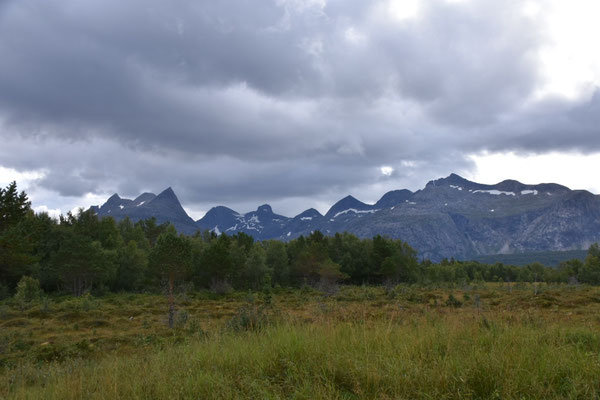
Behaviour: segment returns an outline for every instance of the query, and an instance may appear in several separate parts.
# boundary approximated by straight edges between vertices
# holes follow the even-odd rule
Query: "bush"
[[[34,278],[26,276],[23,276],[17,285],[17,289],[14,298],[21,306],[23,306],[31,302],[39,299],[43,292],[40,288],[40,284],[38,280]]]
[[[260,331],[268,325],[272,323],[272,317],[267,312],[267,307],[257,307],[252,304],[248,304],[238,310],[238,311],[228,322],[226,326],[228,330],[236,332],[247,331]]]
[[[458,308],[462,306],[464,304],[459,300],[452,294],[451,293],[446,301],[446,306]]]
[[[175,326],[180,329],[186,328],[185,327],[188,322],[190,316],[187,310],[181,310],[176,313],[175,322]]]

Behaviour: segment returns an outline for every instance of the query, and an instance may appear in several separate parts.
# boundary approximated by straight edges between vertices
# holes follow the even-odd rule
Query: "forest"
[[[99,295],[109,292],[156,292],[183,285],[197,289],[209,289],[216,293],[225,293],[235,290],[260,290],[276,287],[302,287],[306,285],[326,291],[334,289],[338,283],[361,285],[394,285],[400,283],[430,284],[440,282],[552,282],[600,284],[600,250],[597,243],[591,246],[584,261],[575,259],[561,263],[556,269],[536,262],[520,267],[497,263],[491,265],[473,261],[443,260],[439,264],[417,257],[418,252],[403,241],[380,236],[369,239],[361,239],[349,233],[337,233],[333,236],[325,236],[319,231],[287,242],[273,241],[258,242],[248,235],[241,233],[231,236],[204,231],[191,236],[179,235],[170,224],[159,224],[153,219],[134,222],[126,218],[117,222],[111,218],[99,218],[91,209],[53,219],[46,214],[33,212],[26,193],[17,191],[17,183],[13,182],[0,191],[0,299],[12,296],[22,279],[33,282],[46,292],[69,293],[78,296],[88,293]]]
[[[519,398],[538,399],[597,398],[600,394],[599,333],[600,273],[598,244],[591,246],[585,260],[574,259],[552,269],[536,262],[522,267],[447,259],[439,263],[419,259],[418,252],[403,241],[377,236],[365,240],[344,232],[328,237],[319,232],[287,242],[271,241],[259,242],[244,233],[230,236],[204,232],[191,236],[179,235],[172,226],[151,220],[140,221],[100,219],[90,210],[55,218],[32,211],[27,196],[12,183],[0,192],[0,399],[170,399],[175,398],[364,399],[420,398],[475,399]]]

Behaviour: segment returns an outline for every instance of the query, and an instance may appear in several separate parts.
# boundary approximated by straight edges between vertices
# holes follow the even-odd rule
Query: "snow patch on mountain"
[[[502,195],[515,196],[517,195],[513,192],[502,191],[496,190],[475,190],[471,193],[486,193],[492,195]]]
[[[333,217],[334,219],[340,215],[346,214],[350,212],[357,214],[371,214],[376,212],[380,210],[376,209],[372,210],[359,210],[352,208],[336,213]]]
[[[521,193],[521,195],[527,195],[529,194],[538,195],[538,191],[536,190],[522,190]]]

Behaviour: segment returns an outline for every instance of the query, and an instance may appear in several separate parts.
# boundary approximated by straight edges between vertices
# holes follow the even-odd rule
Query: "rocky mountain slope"
[[[91,206],[100,217],[112,217],[118,220],[128,217],[134,221],[155,217],[158,223],[171,222],[176,228],[180,232],[187,234],[194,234],[198,229],[196,222],[185,212],[173,190],[169,187],[158,195],[150,193],[144,193],[133,200],[119,198],[119,194],[115,194],[108,199],[106,203],[101,206]]]
[[[242,214],[223,206],[213,207],[201,220],[193,221],[185,212],[170,187],[157,196],[146,192],[134,200],[121,199],[116,193],[104,205],[95,208],[100,216],[111,216],[118,219],[128,216],[134,220],[155,216],[159,222],[171,221],[180,232],[190,234],[198,230],[211,230],[218,234],[244,232],[260,240],[273,239],[288,240],[319,230],[327,235],[348,231],[360,237],[371,237],[378,234],[402,239],[418,250],[421,256],[437,260],[446,257],[465,259],[488,254],[570,250],[585,249],[592,243],[600,241],[600,197],[585,191],[575,191],[557,184],[526,185],[513,180],[507,180],[494,185],[484,185],[469,181],[453,173],[446,178],[430,181],[425,188],[414,193],[408,190],[398,190],[386,193],[377,203],[370,205],[348,196],[333,205],[324,216],[316,210],[309,209],[292,218],[275,214],[269,205],[262,205],[255,211]]]

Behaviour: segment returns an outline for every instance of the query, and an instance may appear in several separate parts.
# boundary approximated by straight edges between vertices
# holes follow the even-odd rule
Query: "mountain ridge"
[[[290,240],[317,230],[327,235],[347,231],[361,237],[370,237],[380,234],[405,241],[419,251],[420,256],[437,260],[444,258],[467,258],[494,254],[545,251],[581,250],[600,239],[600,197],[587,191],[573,190],[555,183],[527,184],[508,179],[492,185],[472,182],[456,174],[451,174],[445,178],[429,181],[424,188],[415,192],[405,189],[388,191],[374,204],[367,204],[349,195],[332,205],[324,216],[315,209],[308,209],[293,217],[275,214],[269,204],[263,204],[253,211],[243,214],[224,206],[213,207],[200,219],[194,222],[185,211],[171,187],[158,194],[144,193],[133,200],[125,199],[114,193],[102,206],[92,206],[100,217],[111,216],[118,220],[128,216],[134,221],[155,216],[159,223],[170,221],[181,233],[192,234],[198,230],[207,230],[220,234],[246,233],[258,240]]]

